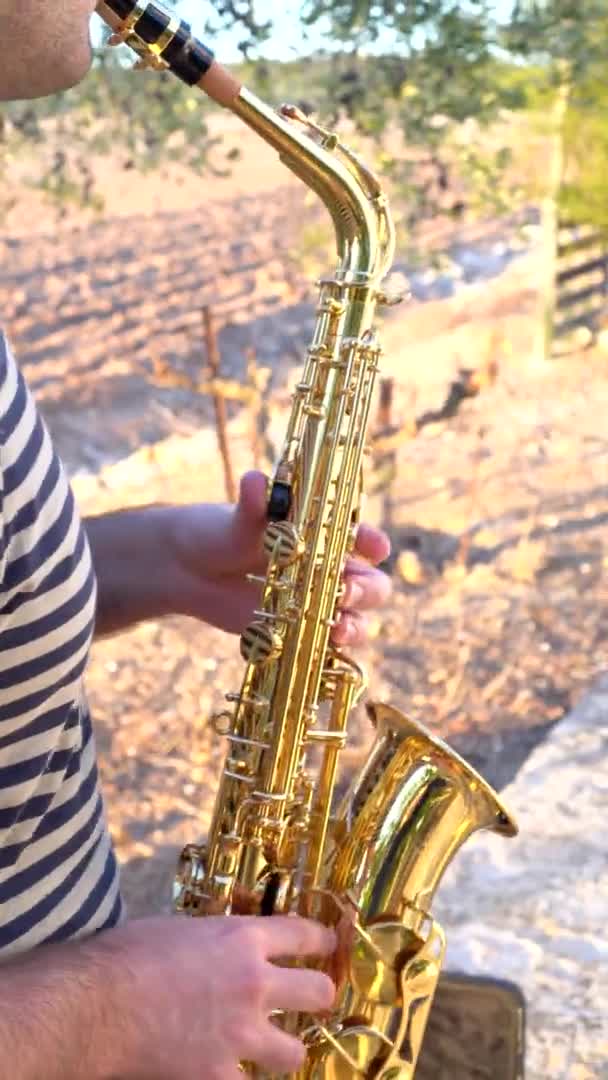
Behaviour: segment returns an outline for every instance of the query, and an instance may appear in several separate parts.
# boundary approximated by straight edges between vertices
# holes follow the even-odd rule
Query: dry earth
[[[533,747],[571,706],[608,659],[606,519],[608,512],[605,355],[589,351],[544,364],[537,359],[539,258],[533,251],[514,261],[504,275],[463,287],[450,299],[397,308],[384,323],[385,373],[396,378],[395,417],[404,420],[440,405],[459,368],[497,363],[499,375],[449,421],[427,426],[419,438],[403,441],[389,484],[370,498],[366,516],[387,526],[393,539],[394,600],[376,619],[372,640],[361,657],[372,673],[373,696],[390,699],[444,734],[498,785],[507,783]],[[160,499],[221,499],[224,491],[208,400],[186,390],[155,385],[151,372],[158,359],[196,378],[202,366],[201,305],[211,302],[217,319],[225,375],[242,379],[248,347],[272,370],[273,434],[285,425],[286,389],[293,380],[311,332],[314,294],[302,279],[302,221],[316,228],[302,191],[248,141],[239,177],[200,185],[178,180],[106,175],[107,211],[101,221],[76,220],[55,229],[33,200],[20,202],[0,239],[0,312],[72,477],[84,513]],[[124,873],[125,890],[133,913],[156,910],[168,904],[170,878],[179,844],[205,833],[223,750],[206,719],[240,680],[237,642],[201,625],[176,618],[142,625],[121,636],[95,644],[87,685],[96,720],[108,811]],[[235,470],[250,467],[249,417],[235,407],[229,421]],[[359,716],[346,768],[359,760],[372,734]]]

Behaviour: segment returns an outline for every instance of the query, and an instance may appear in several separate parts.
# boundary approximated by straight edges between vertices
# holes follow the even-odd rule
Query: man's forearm
[[[123,630],[137,622],[167,614],[172,610],[171,584],[168,575],[162,572],[167,560],[169,511],[167,507],[153,506],[144,508],[121,511],[87,518],[84,523],[91,549],[98,582],[98,597],[96,635],[101,636]]]
[[[19,957],[0,967],[0,1077],[12,1080],[115,1080],[124,1074],[123,1061],[128,1057],[124,1015],[117,992],[115,970],[110,968],[104,948],[95,942],[43,947],[24,957]]]

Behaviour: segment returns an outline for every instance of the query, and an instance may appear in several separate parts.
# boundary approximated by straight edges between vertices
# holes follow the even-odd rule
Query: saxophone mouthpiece
[[[229,109],[240,93],[241,85],[235,77],[218,63],[212,51],[193,35],[189,24],[168,11],[160,4],[146,0],[100,0],[96,8],[98,14],[112,31],[109,45],[128,44],[140,58],[136,66],[142,68],[169,69],[188,85],[198,87],[219,104]]]

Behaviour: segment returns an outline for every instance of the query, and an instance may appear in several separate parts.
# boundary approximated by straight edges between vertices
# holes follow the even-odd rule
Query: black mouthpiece
[[[105,0],[105,4],[121,21],[124,26],[117,28],[118,33],[124,32],[127,44],[131,34],[153,56],[161,58],[176,76],[190,86],[197,85],[213,64],[214,54],[193,36],[189,24],[169,12],[159,4],[142,0]]]

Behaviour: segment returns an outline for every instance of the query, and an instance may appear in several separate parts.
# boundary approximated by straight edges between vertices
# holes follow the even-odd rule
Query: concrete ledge
[[[447,968],[473,974],[487,974],[510,979],[520,984],[528,1003],[526,1080],[592,1080],[608,1077],[608,808],[608,680],[605,676],[532,753],[511,785],[501,795],[520,823],[520,835],[512,841],[481,832],[469,840],[448,869],[436,897],[434,913],[446,930],[448,942]]]

